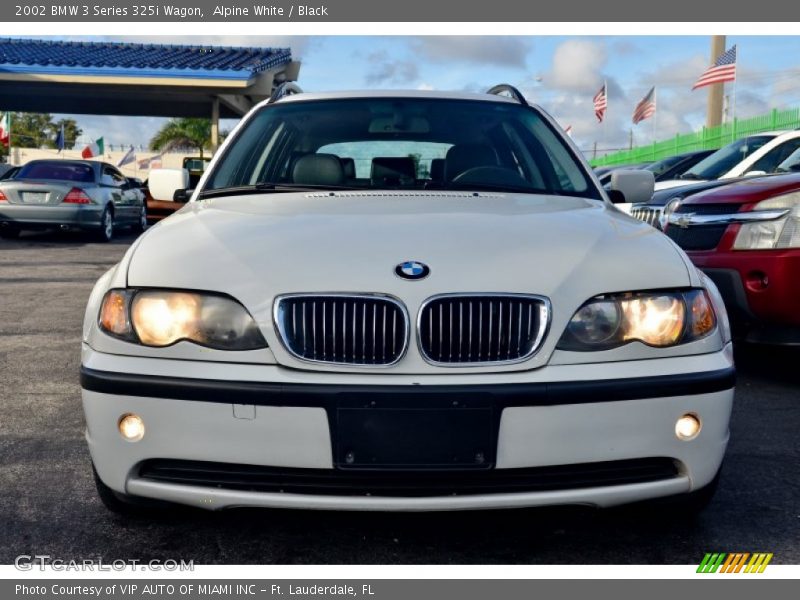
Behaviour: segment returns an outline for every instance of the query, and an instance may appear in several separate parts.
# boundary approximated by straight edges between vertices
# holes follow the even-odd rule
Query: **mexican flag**
[[[85,159],[102,156],[104,152],[104,141],[102,137],[92,143],[86,146],[82,151],[81,156]]]
[[[0,146],[9,147],[10,145],[10,117],[8,112],[4,112],[0,117]]]

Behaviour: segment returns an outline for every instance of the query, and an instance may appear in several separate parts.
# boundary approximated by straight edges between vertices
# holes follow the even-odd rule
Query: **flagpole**
[[[605,97],[606,107],[605,112],[603,116],[603,127],[604,131],[603,140],[603,146],[604,144],[606,153],[607,153],[607,129],[609,106],[609,97],[607,85],[607,80],[604,80],[604,84],[603,88]]]
[[[738,75],[739,51],[738,46],[736,49],[736,68],[734,74],[733,86],[732,95],[732,110],[731,133],[731,141],[735,141],[736,109],[736,91]]]
[[[654,92],[653,101],[654,105],[653,126],[653,133],[654,155],[655,153],[655,144],[657,140],[657,120],[658,112],[657,93],[657,89],[655,85],[653,88]]]

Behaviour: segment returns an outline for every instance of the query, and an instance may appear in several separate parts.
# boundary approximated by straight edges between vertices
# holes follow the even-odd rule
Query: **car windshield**
[[[795,172],[800,171],[800,147],[791,154],[782,162],[777,166],[776,171],[779,172]]]
[[[64,161],[44,161],[42,162],[31,162],[23,166],[14,178],[18,179],[55,180],[88,183],[94,182],[94,170],[91,166],[80,163],[72,163]]]
[[[678,163],[686,158],[682,155],[677,155],[675,156],[669,157],[650,164],[643,167],[643,169],[653,172],[656,177],[664,173]]]
[[[578,158],[540,113],[532,108],[505,102],[412,98],[369,98],[334,100],[299,100],[263,106],[237,134],[207,180],[200,196],[221,195],[227,190],[257,187],[264,190],[301,188],[328,189],[489,190],[579,196],[600,199],[600,192],[589,179]]]
[[[718,150],[701,161],[682,175],[681,179],[713,180],[720,178],[742,161],[774,138],[774,136],[751,136],[736,141]]]

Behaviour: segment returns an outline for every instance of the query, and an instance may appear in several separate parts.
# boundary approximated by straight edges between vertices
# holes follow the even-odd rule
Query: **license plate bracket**
[[[452,401],[426,406],[424,401],[411,403],[371,401],[366,402],[339,402],[335,415],[334,450],[336,467],[343,469],[486,469],[494,467],[496,448],[496,431],[493,408],[488,403],[472,401]]]

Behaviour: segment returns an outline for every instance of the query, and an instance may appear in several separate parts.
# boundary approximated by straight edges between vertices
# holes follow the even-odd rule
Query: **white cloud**
[[[578,92],[592,92],[599,88],[603,81],[602,70],[605,66],[607,61],[607,52],[605,43],[590,40],[574,39],[562,43],[555,49],[550,70],[542,76],[545,85],[553,88]]]
[[[401,60],[392,58],[386,51],[376,51],[367,56],[368,69],[365,75],[365,80],[368,85],[395,84],[407,84],[416,81],[419,76],[418,67],[416,62],[411,60]]]
[[[515,68],[525,68],[528,54],[531,49],[531,44],[528,39],[521,37],[505,36],[501,37],[491,36],[425,36],[414,39],[411,43],[411,49],[425,61],[438,62],[484,64]]]

